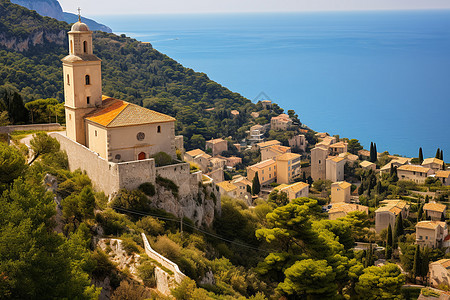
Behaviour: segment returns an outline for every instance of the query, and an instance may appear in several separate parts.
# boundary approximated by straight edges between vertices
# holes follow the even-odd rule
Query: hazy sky
[[[94,0],[59,0],[62,6],[64,11],[73,12],[75,13],[78,6],[82,8],[82,14],[86,15],[137,14],[170,13],[208,13],[253,12],[276,12],[299,11],[372,10],[409,9],[450,9],[450,0],[156,0]]]

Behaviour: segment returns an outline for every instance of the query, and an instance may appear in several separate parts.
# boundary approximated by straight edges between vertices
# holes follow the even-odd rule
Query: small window
[[[84,53],[87,53],[87,41],[84,41],[83,43],[83,47]]]
[[[121,159],[121,155],[120,154],[116,154],[115,157],[116,160],[120,160]]]
[[[157,133],[161,133],[161,126],[157,126]]]
[[[69,114],[69,120],[71,120],[71,114]]]
[[[90,77],[91,76],[87,75],[85,77],[85,83],[86,85],[90,85]]]
[[[86,100],[87,100],[87,104],[90,104],[90,97],[88,96]]]
[[[95,135],[97,138],[97,130],[95,130]]]
[[[67,76],[67,85],[70,85],[70,78],[68,73]]]

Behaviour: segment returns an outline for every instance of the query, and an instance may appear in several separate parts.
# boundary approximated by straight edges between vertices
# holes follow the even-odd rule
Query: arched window
[[[87,75],[85,77],[85,83],[86,85],[90,85],[90,77],[91,76]]]
[[[138,155],[138,160],[141,160],[146,159],[146,154],[144,152],[140,152]]]
[[[68,73],[67,76],[67,85],[70,85],[70,78]]]
[[[70,54],[73,54],[73,42],[71,39],[70,44]]]
[[[84,41],[83,43],[83,47],[84,53],[87,53],[87,41]]]
[[[161,126],[157,126],[157,133],[161,133]]]

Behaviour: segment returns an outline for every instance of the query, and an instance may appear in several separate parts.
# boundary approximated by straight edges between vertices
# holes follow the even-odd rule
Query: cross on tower
[[[81,22],[81,10],[79,6],[77,10],[78,10],[78,21]]]

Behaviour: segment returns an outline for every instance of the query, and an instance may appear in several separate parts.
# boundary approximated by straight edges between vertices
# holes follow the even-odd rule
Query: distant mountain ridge
[[[25,7],[31,10],[34,10],[41,15],[51,17],[61,21],[64,21],[70,24],[75,22],[78,20],[78,16],[72,13],[64,12],[63,11],[61,6],[57,0],[12,0],[11,2]],[[88,25],[91,30],[97,30],[105,32],[112,33],[112,29],[105,25],[100,24],[93,20],[83,17],[82,21]]]

